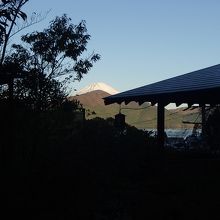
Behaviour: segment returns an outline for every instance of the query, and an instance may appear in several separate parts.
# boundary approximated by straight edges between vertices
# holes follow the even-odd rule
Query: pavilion
[[[141,106],[144,102],[149,102],[153,105],[157,104],[157,122],[158,142],[160,146],[164,146],[164,111],[165,106],[170,103],[174,103],[178,106],[183,103],[187,103],[189,107],[197,103],[204,111],[206,105],[215,105],[220,104],[220,64],[212,66],[202,69],[195,71],[171,78],[147,85],[104,98],[105,103],[106,105],[114,103],[118,103],[119,104],[123,103],[127,104],[132,101],[138,102]],[[202,114],[203,118],[204,120],[204,114]]]

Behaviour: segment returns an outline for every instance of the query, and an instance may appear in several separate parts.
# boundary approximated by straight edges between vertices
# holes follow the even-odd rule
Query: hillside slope
[[[95,91],[89,92],[84,94],[70,97],[70,100],[76,99],[83,105],[86,110],[86,118],[91,119],[97,117],[105,118],[113,117],[119,113],[120,107],[122,113],[126,115],[126,122],[129,124],[138,128],[156,128],[157,116],[157,106],[149,106],[149,103],[145,103],[140,106],[135,102],[131,102],[127,105],[122,104],[121,106],[117,104],[105,105],[103,98],[111,95],[106,92],[99,90]],[[183,112],[183,107],[179,109],[169,110],[165,109],[165,128],[191,128],[194,126],[190,124],[183,124],[182,121],[190,117],[192,122],[196,118],[198,114],[197,115],[198,110],[194,110],[192,111],[188,110]]]

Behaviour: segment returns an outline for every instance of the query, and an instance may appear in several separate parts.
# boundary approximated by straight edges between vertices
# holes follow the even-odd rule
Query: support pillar
[[[201,109],[202,119],[202,123],[201,121],[202,127],[202,134],[204,137],[205,129],[206,115],[206,106],[204,105],[202,105]]]
[[[164,147],[165,139],[165,135],[164,135],[165,133],[164,128],[165,128],[164,124],[165,126],[165,116],[164,112],[165,113],[164,109],[165,105],[163,103],[159,102],[158,101],[157,114],[157,130],[158,146],[159,148],[163,148]]]

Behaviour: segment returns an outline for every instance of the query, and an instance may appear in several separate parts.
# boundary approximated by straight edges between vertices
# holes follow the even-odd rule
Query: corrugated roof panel
[[[112,103],[120,98],[124,98],[142,96],[146,96],[164,94],[169,94],[181,92],[199,91],[204,90],[218,88],[220,88],[220,64],[213,66],[192,72],[182,75],[178,76],[158,82],[154,83],[134,89],[123,92],[106,98],[105,99],[106,102],[110,102]]]

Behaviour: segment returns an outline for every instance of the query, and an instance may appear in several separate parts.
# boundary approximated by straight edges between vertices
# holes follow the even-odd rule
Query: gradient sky
[[[86,20],[88,32],[91,36],[88,46],[88,53],[95,51],[101,55],[101,60],[95,64],[94,68],[84,77],[80,83],[74,83],[74,88],[79,89],[93,82],[104,82],[110,85],[119,91],[123,91],[145,85],[154,82],[220,63],[220,1],[218,0],[121,0],[64,0],[60,1],[56,0],[30,0],[26,6],[25,10],[29,15],[33,12],[43,12],[52,9],[45,21],[30,28],[38,30],[48,26],[48,23],[56,16],[60,16],[65,13],[72,18],[72,23],[77,24],[82,20]]]

